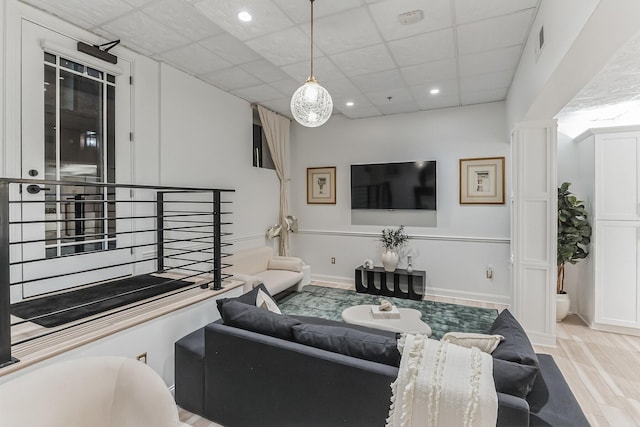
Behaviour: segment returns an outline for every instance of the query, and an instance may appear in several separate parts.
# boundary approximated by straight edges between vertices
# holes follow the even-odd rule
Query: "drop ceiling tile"
[[[456,60],[453,58],[443,60],[414,65],[400,68],[401,71],[407,84],[411,86],[418,85],[427,81],[438,81],[451,79],[456,77]]]
[[[212,52],[197,44],[192,44],[163,53],[160,57],[178,68],[185,70],[198,75],[230,67],[232,65]]]
[[[447,108],[456,107],[460,106],[460,101],[457,96],[439,96],[437,97],[416,99],[416,103],[417,103],[420,110],[434,110],[440,108]]]
[[[377,45],[338,54],[331,57],[331,59],[346,76],[350,77],[373,72],[388,70],[396,67],[384,44]]]
[[[200,13],[192,6],[186,3],[182,0],[162,0],[150,4],[141,11],[157,21],[169,27],[192,41],[198,41],[213,35],[222,33],[223,30]]]
[[[297,24],[310,22],[310,2],[298,0],[275,0],[275,2],[285,14],[286,14]],[[314,2],[314,21],[325,16],[330,15],[349,9],[361,6],[362,4],[360,0],[341,0],[337,1],[333,0]]]
[[[271,100],[260,102],[262,105],[288,118],[293,118],[290,109],[290,98],[278,98],[280,99]]]
[[[317,80],[323,85],[327,82],[336,80],[340,80],[345,78],[344,74],[326,57],[315,58],[314,59],[314,74]],[[308,58],[304,61],[284,66],[281,69],[295,80],[304,83],[309,76],[310,72],[310,62]]]
[[[458,81],[453,79],[435,82],[426,82],[423,84],[410,87],[410,90],[415,100],[419,102],[434,102],[439,99],[458,98]],[[429,92],[433,89],[439,89],[440,91],[438,94],[434,95]]]
[[[508,70],[497,72],[471,76],[461,77],[460,82],[460,87],[462,92],[481,90],[485,90],[505,88],[509,87],[513,78],[514,70]]]
[[[376,106],[370,105],[366,105],[368,106],[356,107],[346,110],[346,109],[341,111],[343,115],[351,119],[358,119],[363,118],[380,116],[381,114],[380,110],[375,107]]]
[[[508,88],[503,88],[501,89],[494,89],[474,91],[463,91],[461,95],[462,103],[463,105],[467,105],[490,102],[503,101],[506,97],[507,92]]]
[[[261,59],[253,62],[240,65],[240,67],[257,78],[266,83],[282,80],[289,77],[286,73],[266,60]]]
[[[535,8],[539,0],[484,0],[480,1],[476,0],[455,0],[456,20],[458,24],[473,22],[511,13],[526,9]]]
[[[232,64],[237,65],[257,60],[261,58],[259,54],[231,35],[227,33],[223,33],[206,39],[200,42],[200,44],[223,58]]]
[[[386,115],[395,114],[399,114],[416,112],[419,109],[417,104],[413,101],[403,103],[392,103],[378,106],[381,112]]]
[[[194,7],[219,26],[235,37],[241,40],[246,40],[276,31],[280,31],[293,26],[293,22],[271,1],[259,0],[244,0],[240,2],[236,0],[203,0],[194,4]],[[238,20],[237,13],[243,10],[248,11],[253,17],[252,21],[244,23]]]
[[[267,84],[262,84],[260,85],[237,89],[231,92],[242,98],[250,101],[259,102],[278,99],[285,97],[286,95]]]
[[[469,24],[461,25],[458,28],[458,48],[460,55],[468,54],[517,45],[522,45],[526,39],[534,12],[531,8],[524,11],[513,14]]]
[[[371,5],[369,9],[373,18],[381,32],[384,40],[388,41],[451,27],[452,25],[451,8],[449,2],[438,0],[406,0],[402,1],[392,0],[384,0]],[[423,12],[423,20],[407,25],[401,24],[398,17],[399,14],[418,10]]]
[[[141,7],[155,0],[123,0],[127,3],[135,8]]]
[[[422,63],[441,60],[455,57],[454,37],[452,28],[419,35],[399,40],[393,41],[388,43],[389,48],[398,66],[402,67]]]
[[[393,104],[407,104],[415,101],[410,92],[407,88],[399,88],[397,89],[387,90],[383,91],[373,92],[366,93],[366,95],[371,102],[377,107],[381,109],[383,106],[387,106]]]
[[[292,95],[303,83],[299,83],[290,78],[288,78],[281,80],[268,83],[273,87],[280,92],[285,94]]]
[[[247,41],[247,45],[266,59],[276,65],[285,65],[300,62],[310,57],[310,42],[308,36],[301,30],[297,27],[292,27],[285,30],[276,32],[257,38]],[[323,55],[316,48],[314,51],[314,57]]]
[[[329,55],[373,45],[382,42],[380,35],[373,21],[370,16],[364,8],[347,10],[343,13],[333,15],[320,19],[316,19],[314,25],[314,42],[316,46]],[[310,28],[304,25],[303,30],[310,35]]]
[[[396,69],[395,69],[352,77],[353,82],[358,88],[364,92],[386,90],[407,87],[402,74]]]
[[[210,82],[215,85],[226,90],[232,90],[259,85],[261,81],[245,71],[238,67],[233,67],[221,70],[210,73],[208,73],[202,76],[203,80]]]
[[[103,26],[105,30],[116,35],[126,42],[130,41],[134,44],[154,53],[164,52],[189,43],[189,40],[180,34],[155,21],[148,16],[138,11],[136,11],[111,22]]]
[[[71,22],[79,21],[88,23],[94,26],[102,24],[133,10],[132,6],[120,0],[98,0],[92,1],[78,0],[52,1],[33,0],[25,2],[51,12]]]
[[[341,79],[328,82],[323,86],[328,90],[334,100],[334,104],[336,103],[335,99],[341,100],[342,98],[345,102],[348,100],[366,100],[359,89],[348,79]]]
[[[463,55],[459,56],[460,75],[465,76],[515,69],[519,60],[522,49],[520,45],[507,48],[467,55]]]

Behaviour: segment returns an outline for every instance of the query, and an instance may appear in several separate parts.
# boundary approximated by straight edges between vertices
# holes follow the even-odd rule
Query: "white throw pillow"
[[[442,337],[441,341],[446,341],[453,344],[469,348],[475,347],[484,352],[491,354],[504,338],[502,335],[491,335],[475,333],[453,332],[448,332]]]
[[[282,314],[276,303],[268,294],[261,290],[259,290],[256,299],[256,306],[260,308],[264,308],[270,311],[278,314]]]

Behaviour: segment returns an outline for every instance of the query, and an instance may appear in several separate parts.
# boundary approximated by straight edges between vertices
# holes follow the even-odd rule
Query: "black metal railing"
[[[230,233],[224,228],[232,223],[224,220],[233,212],[225,208],[233,201],[223,200],[223,196],[235,190],[223,189],[116,184],[73,181],[58,181],[0,178],[0,367],[16,362],[12,355],[12,327],[43,317],[24,318],[11,322],[11,305],[58,293],[63,293],[110,280],[151,273],[167,278],[165,284],[181,280],[193,281],[193,286],[175,292],[183,292],[195,287],[221,289],[223,280],[228,276],[221,272],[227,265],[221,261],[227,255],[222,249],[230,244],[223,241]],[[97,304],[122,295],[110,295],[84,305]],[[39,335],[29,337],[20,343],[53,333],[47,330]],[[57,313],[79,307],[56,308]],[[159,294],[154,300],[167,297]]]

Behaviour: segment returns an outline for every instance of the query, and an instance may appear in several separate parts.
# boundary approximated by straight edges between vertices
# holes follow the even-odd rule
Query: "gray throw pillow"
[[[518,368],[507,364],[497,363],[494,362],[494,379],[496,383],[501,382],[506,386],[506,382],[511,375],[515,381],[526,381],[526,388],[521,384],[514,384],[514,388],[519,390],[517,395],[521,395],[523,390],[526,390],[526,394],[520,397],[525,397],[532,388],[538,373],[539,365],[538,359],[524,329],[511,313],[507,310],[503,310],[493,323],[489,333],[502,335],[504,339],[491,354],[494,359],[510,362],[517,364],[526,366],[526,368]],[[500,372],[500,369],[504,369],[506,373]]]
[[[400,354],[397,348],[397,342],[395,338],[360,331],[345,327],[311,324],[301,324],[292,327],[293,335],[296,342],[329,351],[397,367],[400,362]]]
[[[301,323],[298,320],[281,314],[277,314],[265,309],[261,308],[235,300],[230,300],[219,306],[219,308],[224,324],[230,326],[266,335],[291,341],[293,340],[292,327]]]
[[[538,369],[536,367],[493,358],[493,375],[496,391],[522,398],[526,398],[529,393],[538,373]]]

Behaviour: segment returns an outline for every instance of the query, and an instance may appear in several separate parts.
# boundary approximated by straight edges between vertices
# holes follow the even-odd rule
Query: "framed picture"
[[[480,158],[460,159],[460,187],[459,200],[460,204],[505,204],[504,189],[504,173],[505,157],[494,157],[492,158]]]
[[[336,167],[318,167],[316,168],[307,168],[307,204],[336,204]]]

